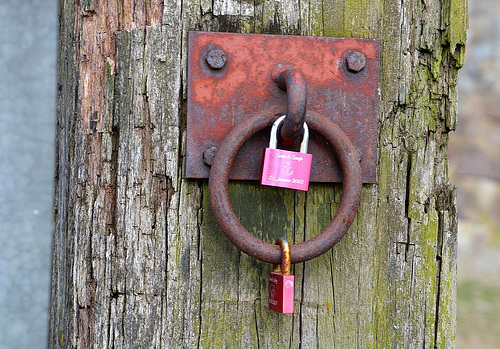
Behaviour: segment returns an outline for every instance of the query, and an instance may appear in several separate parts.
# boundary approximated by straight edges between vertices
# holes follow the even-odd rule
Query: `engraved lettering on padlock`
[[[282,254],[282,261],[281,265],[274,265],[273,268],[269,275],[269,309],[281,313],[293,313],[294,303],[294,276],[290,274],[290,262],[291,262],[289,245],[285,238],[280,238],[275,242],[281,246]]]
[[[303,139],[300,148],[300,153],[291,151],[277,149],[277,132],[280,124],[286,116],[282,116],[275,121],[272,127],[269,147],[265,149],[262,171],[261,184],[265,185],[281,187],[299,190],[307,191],[308,189],[312,160],[312,154],[308,154],[307,150],[309,135],[307,124],[304,122],[304,130]]]

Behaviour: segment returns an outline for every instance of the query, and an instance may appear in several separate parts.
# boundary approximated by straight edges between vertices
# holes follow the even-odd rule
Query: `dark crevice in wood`
[[[399,321],[398,316],[416,319],[412,311],[421,311],[412,307],[416,300],[421,300],[416,298],[421,297],[419,285],[419,273],[426,266],[422,266],[417,257],[413,256],[416,252],[417,247],[421,246],[422,242],[418,241],[419,227],[415,219],[412,220],[409,217],[413,209],[409,200],[413,198],[409,190],[419,191],[420,188],[410,188],[411,172],[421,165],[418,156],[414,156],[420,140],[433,134],[435,138],[442,137],[442,133],[439,133],[443,125],[441,120],[444,114],[439,115],[436,127],[438,132],[416,128],[419,122],[419,112],[425,109],[428,113],[429,109],[426,106],[417,106],[413,96],[413,100],[408,97],[404,101],[402,97],[399,101],[404,106],[408,100],[408,109],[396,109],[396,105],[391,112],[386,112],[382,104],[381,108],[380,129],[388,128],[389,123],[392,130],[391,136],[382,133],[379,136],[379,166],[384,166],[392,160],[392,168],[385,167],[379,170],[379,184],[373,193],[378,192],[381,195],[373,194],[373,204],[376,204],[376,217],[369,217],[361,213],[358,218],[358,225],[361,227],[363,223],[367,226],[373,226],[377,232],[361,231],[360,227],[356,239],[364,240],[359,237],[359,234],[373,234],[373,242],[379,245],[369,248],[368,253],[373,253],[377,269],[369,277],[376,278],[373,292],[377,294],[374,297],[373,301],[378,303],[365,314],[361,307],[356,316],[361,317],[366,314],[374,316],[374,325],[375,328],[373,338],[378,346],[385,347],[387,336],[398,336],[398,330],[392,328],[393,321]],[[206,185],[182,179],[182,165],[179,166],[176,174],[167,173],[167,165],[160,167],[164,171],[165,175],[162,174],[152,173],[153,183],[151,188],[144,189],[156,191],[153,195],[157,196],[151,200],[155,201],[151,207],[154,212],[160,209],[162,203],[166,204],[165,216],[164,216],[166,227],[162,233],[167,237],[160,248],[164,248],[167,260],[166,263],[174,269],[168,271],[173,278],[169,282],[185,282],[181,279],[181,281],[176,281],[177,273],[185,269],[186,263],[191,263],[194,252],[192,251],[183,256],[181,265],[177,265],[175,259],[181,254],[179,248],[184,248],[183,244],[177,244],[176,239],[184,238],[184,234],[189,234],[188,243],[192,244],[192,250],[197,243],[199,261],[199,280],[196,280],[195,269],[191,264],[189,265],[189,276],[194,277],[187,288],[193,295],[190,305],[186,305],[185,298],[191,296],[186,294],[175,295],[183,300],[174,302],[174,306],[182,304],[182,309],[179,309],[179,313],[192,311],[194,309],[199,309],[191,318],[185,317],[183,318],[182,324],[167,324],[167,320],[164,326],[172,326],[169,329],[161,333],[173,333],[180,330],[176,326],[182,326],[180,338],[160,339],[170,343],[178,340],[184,343],[196,342],[199,348],[205,344],[200,339],[207,336],[207,323],[213,320],[209,316],[220,316],[218,306],[206,303],[210,301],[204,298],[228,296],[227,295],[213,294],[211,292],[216,292],[208,288],[208,282],[214,272],[209,249],[215,247],[210,246],[210,241],[206,240],[203,244],[202,239],[210,239],[209,229],[216,229],[208,217],[209,206],[203,204],[195,211],[194,216],[188,219],[194,219],[197,231],[186,232],[182,226],[178,229],[179,237],[172,237],[169,244],[168,234],[172,232],[171,226],[179,223],[179,219],[169,222],[168,219],[172,209],[179,210],[178,214],[192,214],[187,212],[193,208],[181,205],[193,205],[194,200],[207,201],[203,196]],[[67,82],[62,82],[62,77],[60,80],[61,95],[64,95],[63,105],[68,108],[63,111],[70,110],[68,115],[64,114],[64,121],[60,121],[58,135],[58,187],[56,188],[57,199],[55,213],[57,222],[58,238],[64,241],[59,241],[58,244],[67,243],[68,245],[62,246],[58,252],[53,254],[58,258],[56,263],[64,265],[57,272],[57,280],[53,279],[53,283],[58,283],[59,291],[52,291],[59,295],[52,297],[57,300],[60,308],[53,306],[52,314],[61,318],[51,321],[51,326],[53,328],[51,336],[61,338],[58,326],[65,329],[63,331],[65,344],[69,346],[76,346],[70,334],[79,329],[73,329],[74,331],[69,331],[75,317],[74,313],[80,309],[73,309],[76,290],[71,290],[73,283],[71,279],[77,277],[77,275],[72,275],[72,258],[77,251],[72,251],[78,247],[70,245],[75,241],[73,235],[76,226],[81,232],[85,226],[75,221],[75,212],[88,212],[89,204],[83,200],[76,202],[72,199],[82,194],[78,191],[86,188],[78,188],[73,184],[76,179],[69,178],[72,176],[70,173],[77,173],[78,170],[75,165],[80,160],[76,149],[82,142],[79,128],[82,126],[78,124],[81,119],[78,111],[81,108],[79,92],[80,91],[79,79],[76,73],[68,74],[70,77],[67,79],[72,81],[74,91],[63,92],[67,89]],[[194,28],[185,28],[186,24],[183,22],[181,32],[187,31],[186,29],[199,29],[200,26],[208,29],[234,31],[250,30],[279,34],[307,32],[308,34],[316,34],[310,25],[306,24],[312,21],[313,14],[308,12],[306,15],[310,18],[304,20],[298,20],[298,25],[295,22],[289,24],[283,4],[270,4],[271,8],[257,12],[257,6],[265,7],[257,0],[254,1],[254,17],[236,15],[224,12],[224,9],[221,10],[223,13],[221,16],[215,17],[210,11],[203,15],[202,4],[196,4],[196,12],[199,6],[199,13],[191,14],[189,9],[190,4],[183,1],[181,5],[181,18],[192,20]],[[333,303],[333,315],[326,321],[321,317],[325,309],[320,308],[319,303],[316,304],[316,314],[314,318],[314,310],[308,308],[307,311],[312,310],[305,315],[304,312],[309,305],[310,299],[304,293],[312,284],[305,285],[307,278],[308,282],[323,282],[327,285],[330,283],[330,280],[310,280],[307,274],[311,272],[309,266],[305,262],[301,268],[298,267],[294,270],[302,269],[302,282],[300,286],[303,289],[300,297],[300,305],[297,308],[301,309],[293,316],[299,319],[291,321],[291,327],[287,327],[290,323],[286,323],[284,320],[279,327],[288,334],[287,331],[291,331],[288,337],[292,347],[292,340],[296,338],[301,344],[303,339],[314,341],[314,338],[306,338],[306,336],[316,337],[315,341],[324,340],[324,332],[321,332],[320,326],[324,326],[325,322],[333,321],[334,332],[340,337],[332,338],[332,342],[338,346],[344,344],[342,336],[345,333],[340,331],[348,331],[347,336],[351,335],[351,344],[355,343],[354,332],[359,332],[362,324],[359,322],[353,328],[348,328],[350,319],[345,319],[344,307],[358,306],[358,304],[343,304],[339,306],[337,314],[335,310],[336,301],[345,298],[342,296],[352,290],[341,282],[335,285],[333,276],[331,281]],[[106,184],[105,215],[108,218],[105,221],[106,224],[106,241],[114,241],[115,254],[125,252],[119,249],[118,240],[124,238],[124,232],[117,232],[117,211],[123,206],[122,213],[130,214],[132,219],[137,218],[137,215],[130,211],[134,208],[118,200],[127,201],[128,185],[134,181],[134,178],[126,175],[125,188],[119,188],[127,191],[122,197],[118,198],[117,188],[119,155],[125,157],[121,161],[131,161],[132,154],[118,154],[121,142],[123,151],[128,152],[134,151],[130,149],[133,146],[127,142],[130,142],[128,132],[134,132],[133,127],[129,129],[127,125],[114,126],[112,130],[112,160],[111,170],[113,175],[111,182]],[[117,283],[117,280],[111,280],[110,283],[115,291],[109,297],[108,343],[113,343],[111,337],[113,330],[111,327],[111,317],[113,316],[114,325],[119,328],[121,326],[121,335],[125,344],[129,343],[130,319],[127,318],[131,314],[126,309],[126,294],[122,292],[122,281],[127,288],[135,286],[129,284],[130,280],[121,280]],[[295,242],[302,234],[307,237],[306,228],[312,219],[314,221],[316,218],[314,208],[307,204],[309,194],[305,194],[304,207],[297,206],[300,201],[295,194],[293,203],[287,203],[289,209],[290,205],[293,205],[293,221],[291,224]],[[400,248],[405,250],[405,260],[410,266],[411,277],[409,281],[397,279],[397,275],[394,280],[386,280],[387,269],[389,263],[386,259],[393,257],[393,247],[392,241],[396,241]],[[258,301],[262,295],[260,293],[264,288],[258,287],[259,297],[253,302],[253,318],[255,322],[257,347],[266,346],[267,336],[271,334],[268,331],[272,326],[268,324],[269,315],[265,312],[267,310],[263,301]],[[429,52],[422,50],[418,53],[422,59],[420,63],[411,61],[409,67],[404,66],[402,53],[399,58],[395,58],[398,61],[402,71],[398,73],[397,83],[405,86],[400,88],[402,90],[407,89],[406,96],[410,95],[409,86],[412,84],[415,77],[417,64],[429,65],[429,57],[423,57],[431,55],[430,49]],[[178,97],[180,101],[179,108],[177,111],[180,122],[177,149],[181,149],[175,153],[175,160],[182,164],[184,144],[181,142],[185,129],[186,104],[182,97],[184,86],[181,86],[179,96],[165,96],[162,102],[173,100]],[[131,15],[124,14],[123,3],[121,5],[121,13],[116,15],[121,19],[118,25],[120,29],[126,29],[127,23],[145,23],[149,25],[153,21],[153,15],[148,12],[152,2],[144,3],[138,2],[136,10],[141,13],[146,13],[144,21],[141,21],[137,18],[138,15],[132,15],[132,20],[126,17]],[[384,21],[394,21],[395,31],[399,27],[400,35],[396,35],[400,40],[397,44],[400,53],[403,49],[406,40],[403,31],[406,29],[413,32],[409,34],[409,47],[416,42],[413,33],[416,29],[404,28],[406,24],[396,16],[392,16],[392,13],[384,14]],[[435,201],[439,213],[439,223],[441,228],[438,235],[440,239],[438,252],[434,258],[440,263],[444,262],[443,252],[445,248],[443,240],[443,234],[447,234],[443,231],[448,223],[449,218],[440,213],[446,202],[441,202],[439,198]],[[154,127],[158,127],[157,120],[151,121],[154,116],[148,114],[153,113],[153,96],[143,95],[145,108],[144,111],[149,121],[138,130],[150,134],[153,129],[150,124],[155,123]],[[407,311],[401,310],[404,315],[399,315],[396,302],[401,296],[396,287],[400,281],[402,283],[402,287],[411,287]],[[414,7],[411,2],[401,3],[401,11],[405,13],[398,15],[409,20],[408,27],[413,20],[417,21],[421,9],[416,5]],[[238,308],[238,314],[248,305],[244,304],[242,293],[245,286],[239,280],[233,285],[228,285],[227,287],[237,287],[237,299],[229,299],[227,304]],[[134,80],[136,77],[132,74],[128,76],[129,72],[121,72],[124,75],[125,82],[122,81],[123,85],[127,85],[123,90],[117,87],[115,101],[127,99],[126,95],[119,95],[125,91],[134,91],[132,87],[127,84],[142,83]],[[231,256],[230,263],[241,263],[235,269],[239,277],[241,273],[251,273],[253,270],[245,265],[240,253],[238,258]],[[85,125],[93,134],[98,133],[102,125],[99,124],[99,116],[94,113],[91,119]],[[439,108],[446,110],[452,104],[451,97],[446,96],[446,92],[442,95],[438,91],[437,95],[432,96],[430,103],[436,102],[436,99],[444,98],[446,100]],[[91,16],[82,19],[79,14],[75,16],[79,24],[74,25],[74,28],[64,30],[71,32],[74,29],[77,32],[81,30],[81,21],[90,20],[101,15],[102,11],[97,11]],[[144,162],[145,171],[151,171],[152,165],[149,161],[165,161],[172,160],[169,156],[173,155],[160,154],[161,159],[140,159]],[[406,164],[406,177],[404,173],[398,176],[397,169],[404,171],[403,166],[400,169],[396,163],[403,152],[403,157],[408,157],[408,164]],[[345,242],[346,247],[334,247],[342,252],[343,248],[363,248],[365,241],[362,243],[350,239]],[[449,287],[440,279],[438,281],[438,298],[448,295],[450,291],[444,287]],[[432,204],[424,198],[422,200],[426,202],[420,206],[425,214],[432,214]],[[358,288],[358,302],[361,294],[361,275],[358,275],[357,282],[355,277],[353,277],[353,286]],[[392,49],[389,44],[384,46],[384,60],[392,59]],[[440,79],[430,79],[431,82],[427,81],[424,90],[438,86]],[[122,117],[125,120],[132,117],[134,113],[131,112],[127,116],[118,110],[119,106],[113,106],[117,116],[122,113]],[[334,262],[333,258],[325,262],[320,259],[310,263],[326,263],[334,271]],[[381,85],[382,97],[380,98],[389,104],[389,98],[386,97],[386,87]],[[327,32],[325,28],[327,19],[325,13],[321,13],[322,30]],[[442,324],[438,324],[438,318],[441,314],[436,314],[435,344],[437,345],[438,325],[443,326]],[[395,75],[384,71],[381,76],[388,82]],[[103,174],[101,168],[96,167],[96,174],[102,181],[106,178]],[[147,305],[148,300],[135,300],[135,307]],[[358,17],[354,18],[353,20],[359,21],[363,14],[363,4],[360,3]],[[190,325],[190,320],[192,323],[192,335],[194,339],[188,339],[186,333]],[[174,311],[168,307],[161,315],[162,320],[170,315],[168,313]],[[447,71],[446,80],[452,80],[456,71]],[[436,152],[430,156],[439,157],[445,151],[444,149],[436,149]],[[349,22],[350,19],[346,16],[345,23],[342,24],[342,31],[344,27],[355,26]],[[399,331],[412,331],[404,336],[410,336],[414,329],[407,326],[405,329],[401,328]],[[358,346],[362,346],[364,342],[361,334],[357,335]],[[265,14],[270,19],[268,23],[263,23],[263,11],[270,11]],[[91,256],[84,263],[92,264],[92,255],[99,252],[90,250]],[[159,221],[155,221],[153,217],[152,230],[158,229]],[[316,333],[311,333],[307,331],[314,326],[311,322],[316,322]],[[385,310],[384,301],[391,302],[391,310]],[[342,1],[335,1],[336,6],[343,12]],[[91,3],[92,6],[98,6],[94,0],[85,0],[84,4]],[[299,228],[303,218],[304,228],[302,233],[295,230]],[[194,196],[195,199],[191,199],[192,192],[199,191],[201,197]],[[116,304],[116,314],[111,313],[111,303]],[[152,74],[147,76],[149,84],[156,78]],[[145,156],[153,158],[151,149],[145,152]],[[334,272],[344,276],[342,266]],[[407,231],[401,231],[400,225],[408,224]],[[435,167],[438,167],[443,160],[441,158],[436,159]],[[440,278],[444,271],[440,269],[445,266],[440,264],[438,277]],[[299,9],[306,11],[304,3],[299,3]],[[80,61],[78,59],[75,64],[78,66],[76,71],[80,71]],[[325,11],[327,3],[321,2],[321,8]],[[117,258],[112,254],[110,263],[114,263]],[[224,338],[225,343],[230,343],[230,335]],[[170,33],[168,38],[170,40],[172,35],[178,35],[177,27],[174,34]],[[216,334],[208,333],[209,336],[212,336],[215,344]],[[71,61],[73,54],[64,54]],[[268,213],[263,211],[261,218],[267,217]],[[76,51],[81,49],[81,43],[77,44]],[[345,265],[347,268],[351,262],[346,259]],[[156,9],[163,12],[163,4]],[[142,50],[151,48],[146,46],[146,39]],[[406,201],[400,205],[392,201]],[[397,241],[405,238],[400,236],[406,234],[406,241]],[[179,56],[182,57],[186,55],[186,52],[180,52]],[[119,133],[119,126],[124,130],[124,134]],[[385,244],[391,244],[388,253]],[[385,317],[390,320],[379,320],[378,317]],[[85,336],[86,332],[83,330],[78,335]],[[72,19],[64,17],[66,22],[71,22]],[[398,103],[398,99],[391,99],[394,104]],[[303,217],[297,217],[301,215],[300,209],[304,210]],[[312,4],[307,4],[310,10],[314,8]],[[413,17],[409,18],[406,12],[409,11]],[[367,26],[358,30],[368,31]],[[100,142],[97,143],[95,148],[101,148]],[[452,210],[454,204],[451,201],[449,204]],[[392,234],[397,230],[397,239]],[[358,268],[363,268],[363,263],[359,263]],[[429,345],[430,337],[424,340]],[[359,305],[370,308],[366,303]],[[355,32],[355,29],[347,28],[349,31]],[[105,185],[96,180],[97,185]],[[430,262],[422,258],[422,263]],[[444,66],[453,63],[443,62]],[[238,301],[237,306],[230,302]],[[432,309],[426,308],[430,315]],[[162,144],[167,140],[163,138],[161,139]],[[212,10],[216,4],[212,1]],[[398,96],[405,96],[404,93],[399,93]],[[449,188],[445,188],[444,192],[449,192]],[[396,343],[405,346],[408,343]],[[401,217],[403,210],[406,217]],[[96,274],[98,268],[91,272]],[[165,281],[165,287],[172,286],[172,284],[167,285]],[[381,32],[384,30],[381,28],[376,29]],[[410,237],[414,238],[410,245]],[[456,215],[455,211],[448,214]],[[166,25],[163,30],[169,30]],[[384,171],[394,171],[388,174]],[[239,319],[234,319],[235,325]],[[185,77],[180,76],[181,82]],[[425,6],[432,6],[432,2]],[[95,275],[91,275],[91,279],[95,278]],[[162,296],[162,303],[166,295]],[[130,63],[130,66],[133,66],[135,62]],[[171,77],[164,77],[165,79],[171,79]],[[185,193],[183,188],[188,188]],[[382,39],[390,39],[388,36]],[[173,43],[169,41],[167,46]],[[127,66],[127,69],[135,69]],[[406,180],[406,188],[403,183]],[[140,188],[140,184],[134,188]],[[169,292],[175,292],[175,288]],[[118,317],[121,311],[121,319]],[[109,205],[108,202],[111,201],[112,205]],[[115,335],[118,336],[119,329]],[[178,37],[175,40],[182,40]],[[398,223],[398,226],[394,226],[395,223]],[[122,343],[115,343],[117,346]],[[63,117],[59,113],[61,120]],[[402,118],[407,118],[407,120],[402,120]],[[166,267],[164,273],[167,274]],[[98,285],[94,290],[102,285]],[[222,323],[224,327],[227,323]],[[66,64],[72,65],[72,62]],[[99,110],[95,108],[90,110]],[[112,268],[118,267],[113,265]],[[427,13],[432,16],[432,13]],[[439,303],[436,305],[439,308]],[[149,29],[147,30],[149,36]],[[79,57],[79,53],[76,56]],[[175,120],[175,116],[172,117]]]
[[[454,189],[450,185],[446,186],[442,186],[438,187],[435,194],[433,194],[436,204],[435,210],[438,212],[438,238],[436,250],[436,260],[438,264],[438,272],[436,278],[437,289],[436,296],[435,330],[434,343],[434,348],[439,348],[440,320],[440,308],[443,288],[442,283],[447,281],[442,278],[443,272],[443,254],[445,234],[448,234],[445,227],[447,220],[445,216],[445,212],[449,213],[451,217],[457,217],[456,207],[454,203]],[[454,228],[454,221],[449,225]]]
[[[118,169],[118,157],[120,137],[119,128],[120,126],[116,125],[112,127],[112,136],[111,134],[112,142],[111,169],[112,176],[111,177],[111,182],[106,190],[106,200],[105,204],[108,208],[107,217],[108,230],[108,235],[117,235],[117,212],[118,202],[117,191]],[[114,102],[115,100],[113,97],[113,105],[112,110],[115,110]]]
[[[407,219],[407,233],[405,245],[405,261],[408,262],[408,258],[410,246],[410,241],[412,225],[412,220],[409,216],[409,211],[411,203],[410,199],[412,187],[411,189],[411,182],[412,160],[412,156],[411,152],[407,152],[407,165],[406,172],[407,170],[406,177],[406,185],[405,208],[405,216]]]
[[[197,348],[200,349],[201,347],[201,343],[203,323],[203,314],[202,310],[203,300],[203,295],[202,288],[204,283],[203,264],[204,266],[203,250],[202,229],[205,218],[205,213],[204,208],[200,205],[197,218],[198,222],[197,226],[198,230],[197,238],[199,255],[198,256],[200,262],[199,275],[199,296],[197,300],[199,303],[199,314],[193,314],[193,318],[196,316],[198,320],[198,329],[196,341],[197,343]],[[200,203],[204,203],[206,199],[204,196],[205,190],[202,188],[200,188]]]

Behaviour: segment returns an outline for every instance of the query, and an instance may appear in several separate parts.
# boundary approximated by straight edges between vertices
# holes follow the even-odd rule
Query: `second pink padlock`
[[[308,128],[306,123],[304,123],[303,130],[303,139],[300,148],[300,152],[277,149],[277,133],[280,124],[286,116],[282,116],[274,122],[272,127],[269,147],[265,149],[262,171],[261,184],[271,186],[281,187],[305,191],[308,190],[312,160],[312,154],[308,154],[307,151],[309,136]]]

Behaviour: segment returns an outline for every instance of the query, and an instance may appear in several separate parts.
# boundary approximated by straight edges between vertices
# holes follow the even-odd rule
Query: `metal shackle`
[[[290,247],[286,238],[284,237],[280,237],[282,238],[277,239],[275,245],[280,245],[281,249],[281,265],[279,264],[273,264],[273,272],[281,272],[282,275],[290,275],[291,258],[290,251]]]
[[[280,117],[273,123],[271,130],[271,134],[270,139],[269,148],[274,149],[278,148],[277,147],[277,135],[279,128],[280,124],[282,123],[286,116],[287,115],[284,115]],[[303,138],[300,147],[300,152],[303,153],[307,153],[308,148],[309,134],[308,127],[306,123],[304,121],[303,128]]]

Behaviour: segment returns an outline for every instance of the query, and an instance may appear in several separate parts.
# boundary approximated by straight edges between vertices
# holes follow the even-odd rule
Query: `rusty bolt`
[[[346,61],[347,67],[350,71],[354,72],[358,72],[362,70],[365,66],[366,62],[366,59],[364,54],[356,51],[353,51],[347,54]]]
[[[208,52],[206,59],[206,61],[209,67],[215,70],[217,70],[221,69],[225,66],[227,59],[224,52],[220,49],[213,49]]]
[[[203,155],[203,159],[206,165],[211,166],[213,163],[215,156],[217,152],[218,147],[214,146],[211,147],[204,151]]]

